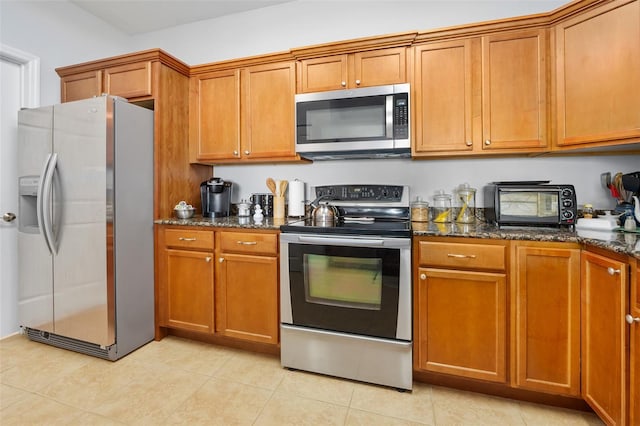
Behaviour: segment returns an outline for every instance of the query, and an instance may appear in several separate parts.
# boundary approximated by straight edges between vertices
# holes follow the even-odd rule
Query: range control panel
[[[316,197],[324,196],[326,200],[360,202],[402,202],[406,186],[396,185],[329,185],[327,186],[319,186],[315,187],[315,193]]]

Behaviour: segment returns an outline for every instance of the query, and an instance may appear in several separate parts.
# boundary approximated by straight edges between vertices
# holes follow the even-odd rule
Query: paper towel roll
[[[304,204],[305,198],[305,183],[296,179],[290,182],[288,186],[288,216],[295,216],[297,217],[304,216],[305,212],[305,208]]]

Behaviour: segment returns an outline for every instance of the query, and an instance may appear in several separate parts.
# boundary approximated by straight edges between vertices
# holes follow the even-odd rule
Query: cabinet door
[[[636,260],[635,276],[632,281],[630,314],[632,323],[630,326],[630,390],[629,396],[630,406],[630,415],[629,424],[632,425],[640,424],[640,261]]]
[[[324,57],[300,60],[298,64],[298,75],[299,85],[298,92],[303,93],[334,90],[344,89],[347,85],[347,54],[342,55],[335,55]]]
[[[607,425],[626,425],[626,356],[628,326],[623,318],[627,311],[628,289],[628,273],[626,264],[591,252],[583,252],[581,263],[582,285],[581,291],[582,369],[582,395],[585,400],[603,420]]]
[[[293,61],[249,67],[242,71],[242,130],[241,157],[247,159],[255,159],[291,157],[295,156],[294,122],[295,112],[294,98],[295,94],[295,65]]]
[[[98,70],[71,75],[61,78],[61,102],[67,102],[90,98],[96,96],[100,96],[102,92],[102,71]]]
[[[560,147],[567,146],[615,144],[640,140],[640,53],[640,1],[616,0],[604,6],[556,25],[557,119],[557,143]]]
[[[546,29],[511,32],[482,37],[482,61],[483,139],[482,146],[484,150],[546,148],[547,144],[546,47]]]
[[[503,383],[506,381],[506,274],[471,272],[426,268],[420,268],[418,273],[419,281],[417,287],[417,326],[419,333],[415,360],[417,369]]]
[[[347,87],[363,87],[392,84],[407,83],[406,68],[406,47],[395,48],[383,49],[360,52],[353,54],[354,71],[349,77],[347,83]]]
[[[533,243],[516,243],[514,247],[511,298],[512,304],[511,319],[511,378],[513,386],[539,391],[576,396],[580,396],[580,248],[554,245],[545,246]]]
[[[214,299],[213,291],[214,271],[213,253],[174,249],[164,249],[164,265],[160,268],[159,287],[159,301],[162,325],[188,330],[212,333],[214,317],[213,313]]]
[[[136,63],[106,68],[104,72],[104,82],[105,92],[111,95],[123,97],[128,99],[146,97],[152,95],[152,86],[151,65],[150,61]]]
[[[190,78],[189,108],[190,118],[189,133],[190,155],[193,161],[206,161],[224,159],[240,159],[240,70],[230,70],[195,76]]]
[[[431,43],[415,47],[414,105],[415,141],[414,156],[447,152],[467,152],[473,150],[472,127],[472,41],[467,39],[448,42]]]
[[[225,253],[221,253],[218,264],[219,268],[216,308],[216,331],[227,336],[261,343],[277,344],[279,333],[278,296],[278,280],[277,257],[244,255]]]

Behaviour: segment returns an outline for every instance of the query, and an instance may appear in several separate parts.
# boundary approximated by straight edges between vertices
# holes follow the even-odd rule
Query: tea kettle
[[[321,195],[311,202],[311,206],[314,208],[311,215],[314,226],[334,226],[337,222],[339,218],[339,211],[337,207],[329,204],[328,201],[321,203],[319,202],[324,199],[329,199],[332,197],[325,195]]]

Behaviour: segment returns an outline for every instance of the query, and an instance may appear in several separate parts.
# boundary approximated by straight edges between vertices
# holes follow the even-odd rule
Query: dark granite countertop
[[[640,259],[640,233],[609,232],[537,227],[500,227],[479,221],[474,224],[459,224],[455,223],[443,224],[430,222],[426,223],[412,223],[413,236],[444,236],[495,239],[564,242],[575,242],[600,247],[614,252],[633,256]]]
[[[494,239],[560,242],[575,242],[598,247],[618,253],[630,255],[640,259],[640,233],[605,232],[601,231],[588,231],[559,228],[527,227],[499,227],[480,221],[473,224],[461,224],[455,223],[443,224],[430,222],[426,223],[412,222],[412,231],[414,236],[443,236]],[[221,218],[204,218],[200,216],[195,216],[189,219],[166,218],[154,221],[155,224],[168,225],[269,230],[277,231],[282,225],[302,220],[298,218],[292,218],[276,219],[267,216],[260,222],[254,221],[252,217],[244,217],[232,216]]]
[[[191,226],[229,228],[254,229],[271,230],[278,231],[281,225],[301,220],[301,218],[293,218],[276,219],[269,217],[264,217],[262,221],[258,222],[251,217],[245,217],[231,216],[219,218],[205,218],[200,215],[197,215],[189,219],[165,218],[157,220],[153,223],[164,225]]]

